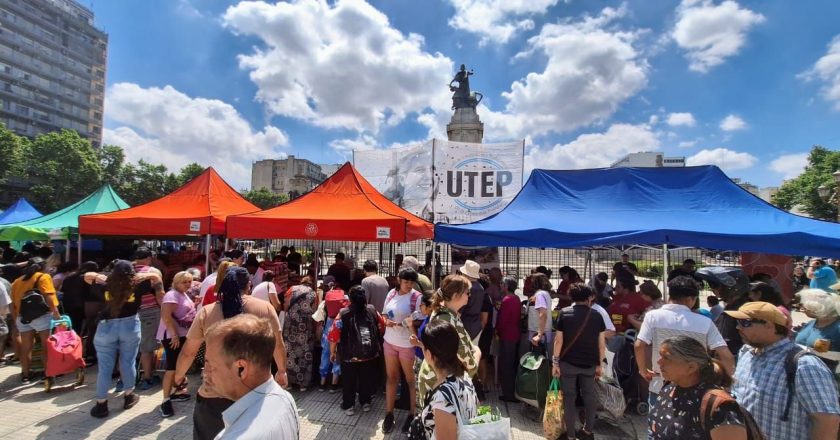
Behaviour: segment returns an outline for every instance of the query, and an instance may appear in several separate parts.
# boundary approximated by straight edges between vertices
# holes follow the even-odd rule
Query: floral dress
[[[315,343],[315,322],[312,317],[316,307],[316,294],[309,286],[300,285],[292,287],[285,319],[283,333],[287,351],[287,370],[289,381],[302,387],[310,386],[313,374],[313,354]]]
[[[744,426],[744,423],[736,405],[722,404],[713,412],[704,429],[700,421],[701,403],[706,391],[710,389],[721,389],[718,387],[702,383],[693,387],[687,388],[676,387],[673,383],[668,383],[661,390],[656,404],[651,410],[649,419],[651,439],[656,440],[711,440],[710,431],[720,426],[727,425],[735,425]]]
[[[470,337],[457,314],[443,305],[438,311],[432,313],[429,318],[429,322],[439,319],[447,320],[455,327],[459,336],[460,342],[457,355],[459,359],[464,365],[470,378],[477,374],[478,366],[478,361],[475,357],[475,348]],[[434,387],[437,380],[435,373],[429,364],[424,360],[421,364],[418,372],[416,376],[417,386],[417,408],[423,407],[425,403],[427,395]]]
[[[470,379],[466,377],[449,376],[441,385],[434,389],[427,403],[423,408],[420,416],[427,439],[434,439],[435,425],[434,410],[441,410],[460,418],[458,425],[467,424],[469,420],[478,415],[477,407],[478,401],[474,387]]]

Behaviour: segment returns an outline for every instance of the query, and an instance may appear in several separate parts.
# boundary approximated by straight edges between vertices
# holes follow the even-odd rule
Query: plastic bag
[[[488,406],[479,407],[479,415],[471,419],[465,425],[458,415],[459,427],[458,440],[508,440],[510,437],[510,419],[501,417],[501,413],[498,408],[492,408]]]
[[[566,432],[564,420],[564,404],[562,392],[560,390],[560,380],[557,378],[552,378],[546,398],[545,409],[543,420],[543,426],[545,438],[549,440],[553,440],[558,438]]]
[[[597,397],[600,404],[604,409],[617,419],[623,416],[626,409],[626,403],[622,388],[616,383],[614,379],[602,379],[595,381],[595,388]]]

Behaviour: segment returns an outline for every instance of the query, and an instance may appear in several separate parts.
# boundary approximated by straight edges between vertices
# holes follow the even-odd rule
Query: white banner
[[[381,150],[354,151],[353,156],[354,167],[363,176],[381,193],[387,198],[399,206],[415,215],[427,220],[431,220],[432,204],[432,140],[420,145],[409,147]]]
[[[521,189],[522,183],[524,146],[523,142],[484,144],[442,141],[435,140],[435,190],[434,209],[436,222],[459,224],[477,221],[501,211]]]
[[[353,159],[355,168],[379,191],[389,199],[411,213],[430,221],[446,223],[466,223],[476,221],[496,213],[503,209],[521,189],[523,176],[524,143],[520,141],[510,143],[480,144],[434,140],[417,146],[385,150],[354,151]],[[431,169],[434,157],[434,173]]]

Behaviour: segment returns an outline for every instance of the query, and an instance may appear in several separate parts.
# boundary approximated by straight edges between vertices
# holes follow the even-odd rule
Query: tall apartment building
[[[616,161],[610,166],[611,168],[622,167],[685,167],[685,157],[665,157],[663,153],[659,152],[639,152],[637,153],[631,153]]]
[[[289,155],[286,159],[277,160],[267,159],[252,163],[252,170],[251,189],[266,188],[278,194],[286,194],[293,198],[306,193],[325,180],[327,176],[323,173],[320,166],[308,160]]]
[[[0,122],[17,134],[30,137],[64,128],[75,130],[97,147],[101,146],[107,53],[108,35],[94,26],[93,12],[72,0],[1,0],[0,5]]]

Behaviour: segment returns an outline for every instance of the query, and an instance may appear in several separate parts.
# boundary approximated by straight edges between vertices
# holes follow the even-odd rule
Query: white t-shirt
[[[265,270],[260,267],[258,267],[253,275],[249,275],[251,282],[252,289],[263,281],[263,277]]]
[[[401,323],[412,314],[419,313],[419,306],[421,302],[420,294],[414,295],[413,292],[401,295],[392,290],[386,298],[383,308],[383,316],[398,323]],[[384,336],[384,341],[394,346],[404,348],[408,348],[412,347],[409,341],[411,330],[401,325],[391,327],[387,327]],[[411,298],[416,295],[416,304],[411,304]]]
[[[10,311],[9,307],[12,301],[11,300],[10,295],[5,286],[4,283],[0,283],[0,319],[5,319],[5,317]]]
[[[605,324],[606,330],[615,332],[616,329],[607,311],[597,303],[593,303],[591,306],[592,309],[596,311],[601,315],[603,319]]]
[[[663,385],[658,363],[659,357],[659,347],[665,339],[675,336],[682,335],[695,339],[711,350],[721,347],[726,347],[726,343],[715,325],[708,317],[692,312],[687,306],[675,304],[665,304],[661,308],[647,312],[637,337],[640,340],[652,346],[652,369],[656,374],[650,384],[649,391],[658,394]]]
[[[528,307],[528,327],[529,331],[534,332],[538,331],[539,321],[539,309],[546,309],[547,315],[543,330],[545,332],[550,332],[552,327],[551,311],[552,299],[549,292],[544,290],[538,290],[534,295],[534,305]]]
[[[274,283],[270,281],[258,283],[253,289],[251,295],[254,297],[270,302],[269,295],[277,295],[276,287]]]

